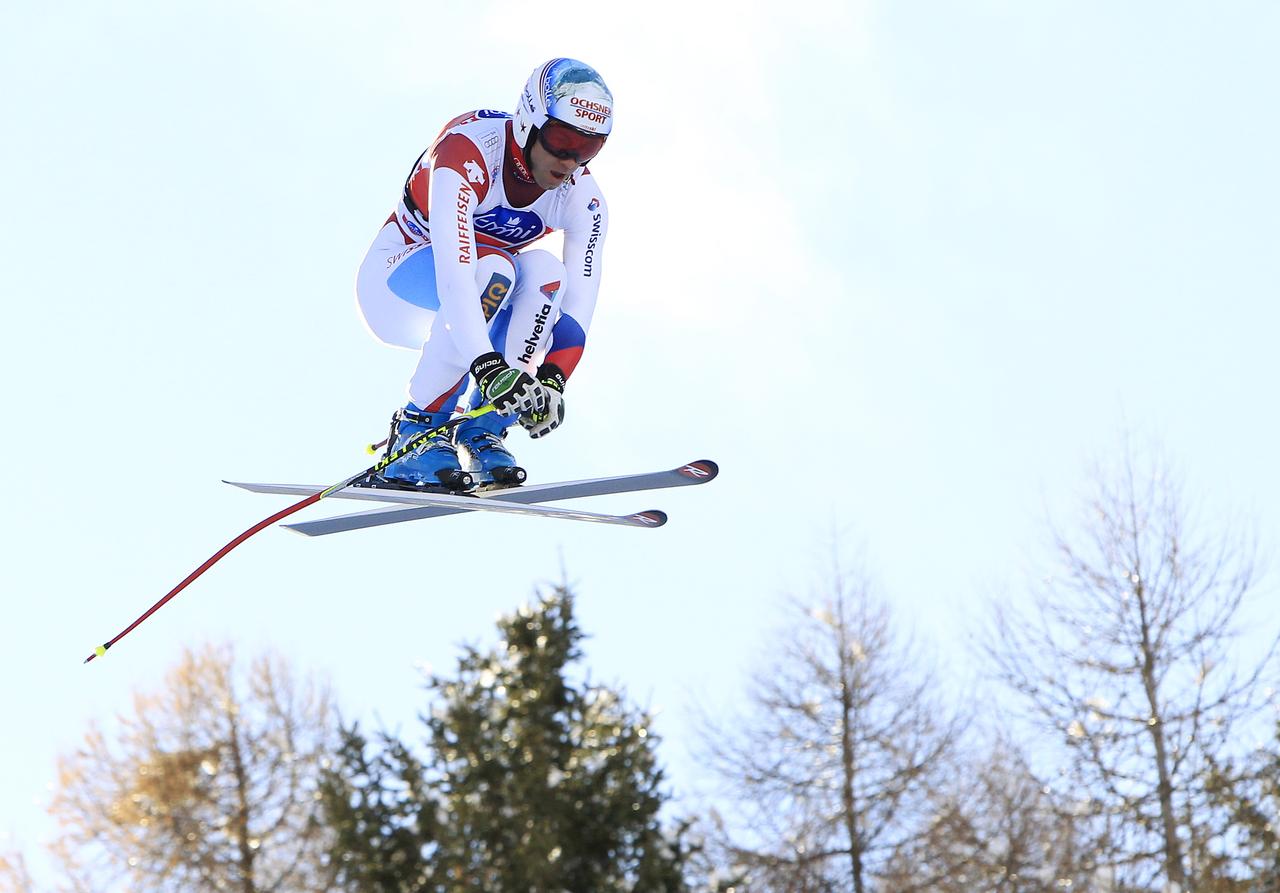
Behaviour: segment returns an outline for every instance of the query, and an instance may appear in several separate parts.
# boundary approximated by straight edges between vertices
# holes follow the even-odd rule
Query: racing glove
[[[546,413],[546,389],[524,371],[511,367],[500,353],[493,351],[477,357],[471,365],[471,372],[475,377],[486,402],[491,403],[500,415],[527,414],[534,415]]]
[[[520,423],[529,433],[530,437],[535,439],[545,435],[556,428],[563,422],[565,409],[562,395],[566,381],[563,371],[553,363],[544,363],[539,369],[537,374],[538,384],[544,393],[545,407],[542,412],[522,413],[519,419]]]

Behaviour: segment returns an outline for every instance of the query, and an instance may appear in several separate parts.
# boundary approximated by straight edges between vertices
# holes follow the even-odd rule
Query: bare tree
[[[963,757],[951,778],[929,792],[934,812],[927,833],[909,846],[898,849],[885,873],[885,888],[890,890],[909,889],[923,877],[930,878],[929,893],[1040,893],[1047,890],[1088,890],[1092,867],[1074,819],[1058,806],[1051,790],[1035,775],[1025,754],[1007,738],[998,734],[990,750]]]
[[[795,602],[795,621],[778,639],[773,660],[753,679],[749,696],[751,711],[733,722],[710,722],[706,736],[709,765],[726,784],[731,817],[716,816],[714,823],[722,852],[755,889],[785,891],[868,890],[898,851],[922,833],[929,823],[927,791],[937,782],[959,733],[959,723],[945,706],[935,679],[914,642],[894,634],[888,609],[869,594],[866,584],[837,572],[828,594],[811,605]]]
[[[157,693],[136,695],[133,716],[121,717],[110,735],[95,724],[78,750],[60,760],[59,783],[49,810],[62,827],[53,848],[75,890],[270,891],[322,891],[331,889],[333,872],[328,864],[329,833],[320,822],[317,790],[322,764],[333,751],[334,723],[328,691],[312,682],[298,682],[279,658],[261,657],[243,674],[237,674],[230,647],[207,647],[197,652],[187,651]]]
[[[1273,727],[1271,738],[1237,763],[1229,763],[1214,767],[1210,774],[1209,795],[1226,821],[1221,836],[1230,842],[1232,855],[1247,866],[1246,876],[1254,890],[1280,891],[1280,722]]]
[[[1254,586],[1254,548],[1240,537],[1192,526],[1181,487],[1162,461],[1142,462],[1127,445],[1118,472],[1093,471],[1085,519],[1076,530],[1054,534],[1058,568],[1033,595],[1029,609],[998,606],[984,648],[998,676],[1020,696],[1034,725],[1046,735],[1040,742],[1063,745],[1055,785],[1078,820],[1089,819],[1102,881],[1117,889],[1197,890],[1197,873],[1189,863],[1188,848],[1201,852],[1214,846],[1207,839],[1205,779],[1210,760],[1230,751],[1235,733],[1256,714],[1260,676],[1275,648],[1274,639],[1264,657],[1244,668],[1232,658],[1244,601]]]
[[[21,851],[15,847],[0,852],[0,893],[33,893],[34,886]]]

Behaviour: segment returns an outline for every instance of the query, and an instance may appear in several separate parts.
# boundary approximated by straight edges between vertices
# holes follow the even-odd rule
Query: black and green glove
[[[522,426],[528,431],[531,438],[538,438],[545,435],[559,426],[563,421],[565,412],[563,396],[566,378],[562,370],[553,363],[545,363],[539,368],[537,378],[545,396],[545,408],[542,412],[522,413],[519,419]]]
[[[475,377],[486,402],[491,403],[500,415],[542,414],[546,411],[546,389],[527,373],[509,365],[500,353],[493,351],[480,356],[471,364],[471,372]]]

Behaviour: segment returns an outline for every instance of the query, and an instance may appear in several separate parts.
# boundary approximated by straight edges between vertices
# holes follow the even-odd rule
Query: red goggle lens
[[[538,130],[538,139],[543,148],[556,158],[571,159],[580,164],[585,164],[596,156],[606,141],[605,136],[587,134],[549,119],[547,124]]]

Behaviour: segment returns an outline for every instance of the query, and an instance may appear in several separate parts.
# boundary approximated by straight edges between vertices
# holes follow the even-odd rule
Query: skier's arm
[[[476,282],[475,266],[478,259],[472,215],[487,193],[489,184],[483,156],[472,141],[458,134],[451,134],[439,142],[432,152],[432,167],[428,199],[437,293],[454,342],[463,356],[472,359],[492,351]]]
[[[559,369],[566,379],[571,376],[580,359],[597,300],[601,273],[603,249],[608,227],[608,208],[592,176],[584,172],[574,191],[574,205],[565,226],[563,257],[567,279],[559,317],[552,330],[551,347],[544,362]]]

